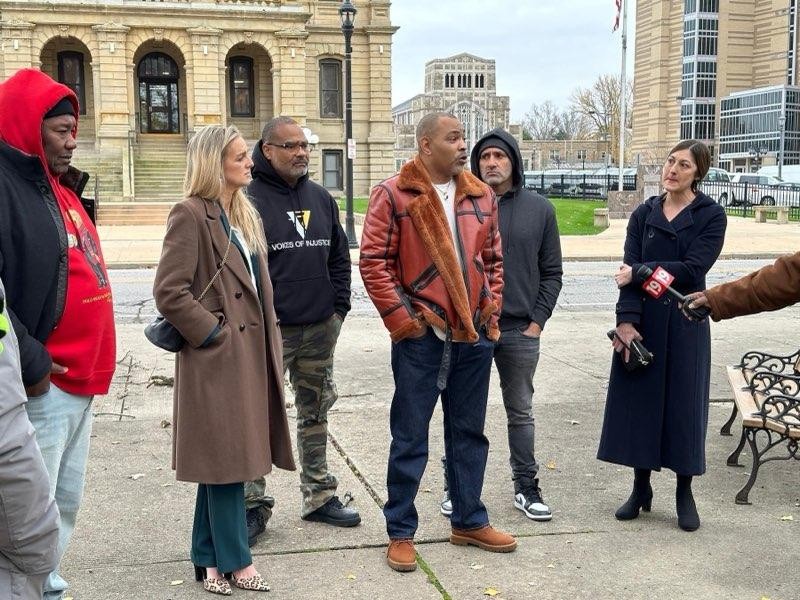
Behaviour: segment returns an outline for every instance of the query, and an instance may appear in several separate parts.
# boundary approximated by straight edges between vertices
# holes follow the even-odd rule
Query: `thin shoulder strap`
[[[232,230],[233,229],[229,228],[228,233],[228,243],[223,257],[219,267],[214,275],[211,279],[208,284],[200,295],[197,299],[198,301],[202,300],[220,274],[226,263],[229,253],[231,245],[231,238]]]

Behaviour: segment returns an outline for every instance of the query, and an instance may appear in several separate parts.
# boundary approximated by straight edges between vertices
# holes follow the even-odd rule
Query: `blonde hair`
[[[187,165],[183,187],[186,197],[195,196],[211,202],[220,199],[224,188],[224,177],[223,162],[229,146],[235,139],[242,137],[236,126],[209,125],[202,128],[195,133],[188,145]],[[242,189],[238,189],[234,194],[227,215],[231,225],[240,230],[248,246],[254,251],[266,254],[267,248],[263,226],[259,214]]]

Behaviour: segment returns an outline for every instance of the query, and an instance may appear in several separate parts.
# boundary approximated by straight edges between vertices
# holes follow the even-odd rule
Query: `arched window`
[[[342,64],[340,60],[336,59],[323,59],[319,61],[320,70],[319,75],[320,101],[320,116],[323,118],[343,118],[342,101]]]
[[[255,112],[253,70],[253,59],[248,57],[238,56],[229,58],[229,86],[230,106],[231,116],[236,117],[251,117],[255,116]]]
[[[64,51],[58,53],[57,57],[58,67],[58,81],[71,89],[76,94],[79,104],[79,114],[86,115],[85,87],[84,70],[83,53],[72,51]]]

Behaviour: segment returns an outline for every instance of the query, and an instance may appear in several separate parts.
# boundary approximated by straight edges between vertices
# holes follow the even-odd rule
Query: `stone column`
[[[198,27],[186,29],[190,36],[193,69],[191,86],[187,93],[188,111],[192,112],[194,131],[208,124],[225,124],[225,112],[223,108],[225,104],[224,87],[221,83],[219,68],[221,62],[219,44],[223,30],[209,27]],[[187,66],[187,88],[190,85]]]
[[[92,60],[96,145],[100,150],[113,148],[121,155],[122,167],[122,200],[129,201],[133,199],[132,146],[132,132],[128,78],[129,72],[126,56],[127,34],[131,28],[112,22],[91,27],[97,39],[97,50]]]
[[[33,43],[32,38],[35,24],[15,19],[0,21],[0,40],[2,40],[3,64],[2,80],[6,79],[22,68],[40,67],[38,56],[33,56]]]
[[[308,32],[298,28],[291,28],[279,31],[275,34],[278,45],[278,55],[273,57],[274,71],[273,85],[276,91],[275,114],[289,116],[301,123],[305,123],[307,116],[306,54],[305,47]]]
[[[358,56],[362,61],[366,58],[366,72],[362,81],[354,77],[354,82],[359,81],[358,96],[362,105],[358,107],[358,133],[362,132],[362,123],[367,137],[367,147],[362,155],[367,158],[369,168],[362,168],[355,171],[358,178],[354,185],[355,193],[359,195],[366,195],[374,184],[390,176],[395,171],[394,158],[394,147],[395,139],[391,109],[391,37],[396,27],[381,26],[367,28],[366,44],[362,51],[365,57]],[[360,85],[364,85],[366,89],[362,92]]]

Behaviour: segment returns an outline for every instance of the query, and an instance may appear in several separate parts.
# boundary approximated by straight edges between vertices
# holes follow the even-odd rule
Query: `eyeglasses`
[[[277,147],[291,152],[299,148],[305,152],[309,152],[315,148],[306,141],[298,142],[287,141],[280,144],[266,142],[266,145]]]

